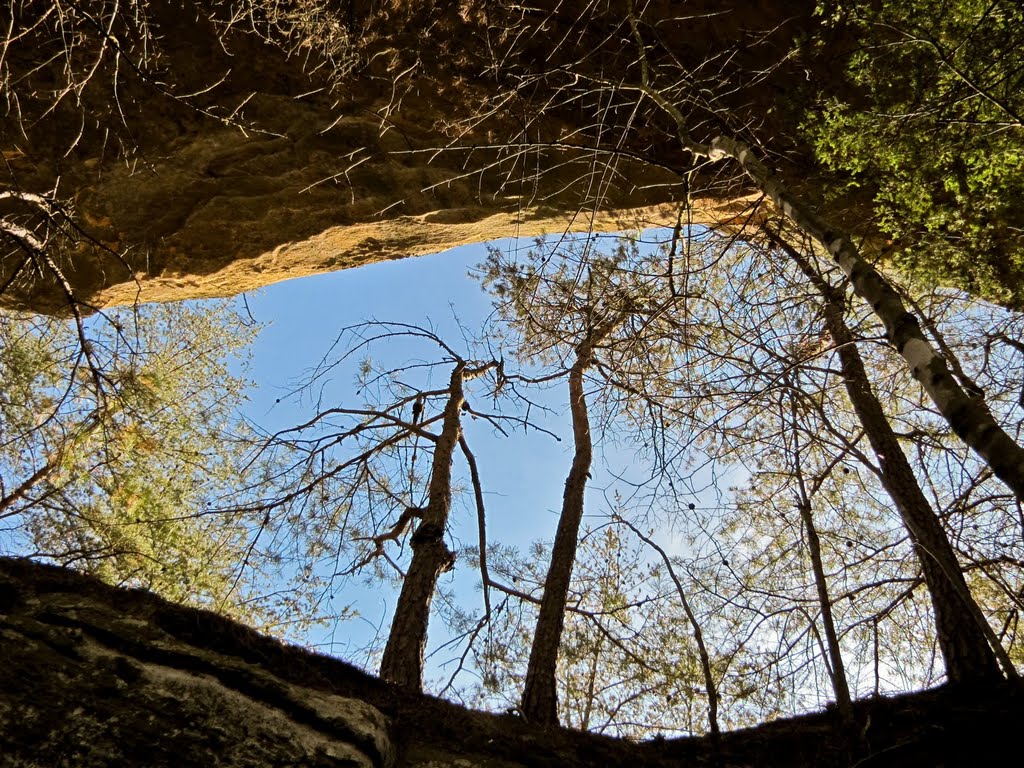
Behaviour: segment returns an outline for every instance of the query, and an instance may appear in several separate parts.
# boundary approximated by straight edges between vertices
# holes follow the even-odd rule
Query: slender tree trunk
[[[405,577],[381,663],[380,677],[409,689],[421,690],[427,632],[431,602],[439,577],[454,566],[455,556],[445,545],[444,536],[451,505],[451,469],[454,452],[461,436],[461,411],[464,400],[463,384],[467,376],[465,363],[460,361],[452,371],[440,436],[434,450],[428,494],[428,503],[411,540],[413,555],[409,569]]]
[[[850,724],[853,720],[852,702],[837,632],[836,631],[829,592],[821,554],[820,540],[815,527],[809,501],[804,499],[799,505],[800,514],[806,532],[814,576],[831,663],[830,676],[840,717],[844,724]]]
[[[593,346],[589,339],[581,347],[569,374],[569,391],[575,449],[573,461],[565,483],[562,507],[529,660],[521,710],[527,721],[545,726],[558,725],[556,674],[557,657],[564,624],[565,607],[578,544],[579,531],[583,515],[585,486],[592,460],[592,441],[582,376],[593,357]]]
[[[593,649],[590,661],[590,668],[588,673],[586,701],[579,725],[579,730],[584,731],[588,731],[590,727],[592,714],[594,709],[596,682],[598,671],[600,667],[601,655],[603,648],[603,638],[599,638],[596,645]]]
[[[829,671],[839,713],[844,725],[850,725],[853,720],[852,702],[837,632],[835,626],[831,601],[821,551],[820,539],[814,524],[811,506],[811,498],[806,486],[801,466],[800,446],[797,435],[796,405],[794,396],[790,395],[790,404],[794,437],[793,450],[799,491],[798,508],[807,537],[808,546],[829,654],[831,661]]]
[[[970,593],[958,561],[939,519],[927,500],[871,386],[861,357],[843,317],[842,298],[836,289],[824,281],[804,256],[785,243],[780,243],[822,295],[825,323],[838,351],[846,390],[879,463],[882,484],[894,502],[915,547],[931,598],[939,643],[950,682],[961,683],[1001,677],[995,653],[999,654],[1008,675],[1016,675],[1013,667]]]
[[[604,322],[592,327],[576,349],[576,360],[569,372],[569,395],[575,451],[563,494],[563,502],[530,656],[521,707],[522,714],[528,721],[546,726],[558,724],[556,675],[557,659],[564,622],[565,607],[578,544],[579,531],[583,515],[585,488],[592,460],[592,441],[583,378],[585,372],[593,362],[596,347],[603,341],[625,320],[627,310],[621,310]]]

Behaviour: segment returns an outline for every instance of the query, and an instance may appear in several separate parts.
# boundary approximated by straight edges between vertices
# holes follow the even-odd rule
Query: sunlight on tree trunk
[[[558,721],[556,666],[564,621],[566,601],[578,543],[579,531],[584,509],[584,495],[592,459],[592,442],[582,375],[593,360],[593,348],[615,326],[605,325],[605,330],[597,329],[578,347],[576,360],[569,373],[569,394],[575,450],[571,468],[566,480],[561,511],[531,650],[521,708],[528,721],[544,725],[556,725]]]

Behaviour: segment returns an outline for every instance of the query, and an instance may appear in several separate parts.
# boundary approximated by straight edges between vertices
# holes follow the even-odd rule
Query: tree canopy
[[[347,578],[397,596],[389,630],[369,653],[384,680],[482,705],[515,708],[527,721],[631,736],[721,731],[834,704],[852,755],[860,755],[852,699],[946,683],[974,686],[1017,677],[1024,647],[1024,446],[1021,444],[1022,14],[1015,2],[808,3],[744,19],[713,4],[621,1],[542,3],[540,8],[485,2],[196,4],[196,23],[230,51],[284,51],[286,100],[255,89],[238,102],[236,81],[183,68],[171,30],[194,23],[168,14],[170,5],[17,2],[1,55],[6,173],[0,192],[1,292],[22,306],[50,292],[53,315],[0,314],[0,519],[6,548],[234,615],[270,631],[296,636],[303,626],[351,617],[330,601]],[[577,219],[630,201],[667,205],[674,227],[541,237],[530,248],[494,244],[475,272],[493,302],[493,316],[452,339],[423,324],[344,316],[339,302],[338,338],[300,387],[307,410],[299,423],[268,431],[238,415],[246,387],[242,357],[256,330],[232,307],[136,306],[105,310],[95,302],[87,254],[101,253],[133,280],[149,280],[149,252],[161,255],[157,280],[183,279],[175,272],[179,249],[190,245],[226,254],[207,273],[223,275],[274,241],[262,230],[263,213],[305,243],[333,229],[277,207],[283,177],[290,198],[329,209],[344,188],[346,226],[411,216],[415,225],[463,223],[510,200],[522,222],[545,207]],[[523,549],[490,539],[487,463],[565,434],[564,489],[553,539]],[[107,177],[141,185],[140,175],[184,180],[206,207],[186,214],[167,194],[168,219],[149,221],[105,197]],[[312,136],[287,103],[311,97],[355,143],[325,177],[309,181],[293,153],[309,159],[341,150]],[[233,234],[199,246],[191,239],[224,232],[221,192],[238,191]],[[428,660],[428,648],[457,649],[443,681]],[[363,162],[419,191],[359,177]],[[275,246],[263,263],[287,259],[288,247]]]

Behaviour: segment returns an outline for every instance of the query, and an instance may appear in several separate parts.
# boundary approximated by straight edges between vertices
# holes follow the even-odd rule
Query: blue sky
[[[312,406],[303,407],[285,395],[302,381],[303,373],[322,359],[342,328],[368,318],[431,325],[443,339],[461,340],[460,324],[471,330],[477,329],[491,311],[490,299],[468,272],[486,257],[486,246],[477,244],[430,256],[374,264],[361,268],[277,283],[245,298],[255,319],[266,324],[255,345],[250,375],[260,385],[251,394],[247,415],[266,429],[287,427],[309,418]],[[570,463],[568,423],[563,419],[551,426],[566,439],[561,443],[533,435],[528,448],[499,440],[473,422],[466,422],[467,437],[476,454],[486,494],[490,540],[525,547],[532,539],[553,537],[565,474]],[[362,589],[353,580],[346,588],[345,600],[353,600],[363,619],[343,629],[357,636],[338,640],[342,654],[349,639],[353,649],[370,640],[377,627],[386,635],[395,596],[391,589]],[[475,526],[469,509],[455,509],[456,535],[468,543],[475,543]],[[360,404],[355,390],[353,366],[337,371],[334,391],[351,394],[350,407]],[[468,572],[473,564],[462,560],[456,571]],[[560,392],[552,392],[552,405],[557,408]]]
[[[278,283],[246,298],[255,319],[268,323],[255,344],[251,375],[259,384],[246,413],[266,428],[288,427],[312,415],[310,405],[304,408],[284,396],[303,380],[303,373],[322,359],[343,327],[368,319],[430,325],[440,337],[457,347],[462,335],[459,323],[472,333],[478,329],[491,310],[490,299],[468,272],[487,255],[484,244],[461,247],[437,255],[374,264],[366,267]],[[482,446],[477,456],[490,495],[497,499],[514,493],[517,506],[556,512],[561,497],[561,464],[568,468],[567,444],[548,439],[532,439],[529,451],[511,450],[499,443],[501,461],[490,460],[494,445]],[[354,365],[335,373],[333,390],[342,398],[349,394],[347,406],[358,406]],[[489,431],[468,420],[465,426],[472,446],[488,439]],[[492,524],[496,533],[505,527],[525,542],[523,525],[502,526],[503,518],[495,513]],[[568,438],[567,423],[558,419],[561,434]],[[410,354],[424,354],[425,346],[410,347]],[[401,350],[389,350],[396,357],[403,355]],[[548,492],[553,481],[556,495]],[[555,408],[561,398],[553,397]]]
[[[267,325],[256,342],[250,376],[258,383],[245,414],[266,429],[278,429],[302,422],[312,415],[314,406],[287,396],[329,349],[343,327],[368,319],[427,325],[458,349],[464,332],[476,333],[491,312],[490,299],[468,272],[486,257],[486,246],[478,243],[431,256],[380,263],[361,268],[279,283],[245,297],[254,319]],[[540,396],[555,412],[543,425],[563,437],[561,443],[538,434],[501,440],[483,423],[466,420],[466,436],[476,455],[486,495],[489,541],[526,548],[532,540],[553,538],[572,445],[563,382]],[[352,602],[362,618],[323,633],[315,632],[306,641],[361,663],[360,648],[377,636],[386,637],[396,594],[382,585],[371,590],[351,579],[344,588],[344,601]],[[621,447],[598,446],[592,484],[588,491],[588,518],[595,523],[605,518],[610,508],[607,493],[612,481],[609,472],[643,477],[644,468],[632,466],[632,452]],[[358,406],[354,366],[338,369],[328,391],[341,405]],[[453,509],[455,543],[476,544],[475,512],[467,502]],[[454,586],[479,603],[474,563],[464,557],[456,567]],[[431,647],[444,640],[437,621],[431,624]],[[517,243],[505,240],[496,245],[509,250]],[[392,349],[397,358],[407,353],[403,349]]]

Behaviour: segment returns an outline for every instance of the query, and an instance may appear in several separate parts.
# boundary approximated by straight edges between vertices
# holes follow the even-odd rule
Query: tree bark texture
[[[550,727],[558,723],[556,670],[568,593],[578,545],[579,531],[583,516],[585,490],[592,460],[592,440],[584,384],[584,374],[593,362],[596,347],[621,324],[624,318],[622,312],[588,330],[585,339],[577,346],[575,361],[569,372],[568,386],[574,441],[574,457],[565,483],[563,501],[530,655],[521,707],[522,714],[531,722]]]
[[[549,726],[558,724],[556,670],[570,580],[574,565],[584,507],[585,487],[592,459],[592,445],[587,407],[583,385],[583,373],[590,361],[578,357],[569,374],[569,388],[575,449],[573,461],[565,483],[562,507],[544,587],[544,591],[531,649],[521,707],[524,716],[529,722]]]
[[[465,363],[460,361],[455,366],[451,375],[440,435],[435,445],[428,491],[428,503],[411,540],[413,557],[404,581],[381,662],[380,675],[384,679],[410,689],[418,691],[422,689],[423,667],[431,602],[439,577],[454,568],[455,556],[446,546],[444,539],[451,506],[451,469],[455,450],[461,435],[461,411],[464,400]]]
[[[927,500],[872,388],[854,339],[843,318],[842,297],[835,288],[825,282],[805,257],[792,247],[785,245],[786,250],[822,296],[825,324],[837,349],[846,390],[879,463],[881,482],[894,503],[909,534],[920,562],[934,611],[936,630],[948,677],[951,682],[964,683],[992,679],[1001,676],[991,641],[1002,652],[970,592],[955,554],[938,517]]]

